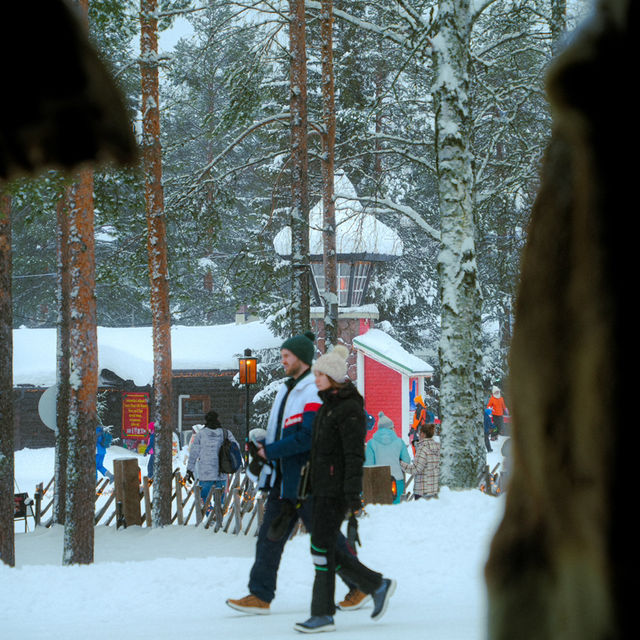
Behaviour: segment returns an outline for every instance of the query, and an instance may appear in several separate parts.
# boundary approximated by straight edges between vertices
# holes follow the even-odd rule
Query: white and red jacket
[[[280,481],[280,497],[295,501],[301,469],[308,459],[312,440],[312,429],[315,415],[321,404],[313,376],[309,370],[296,380],[288,379],[279,389],[273,404],[267,424],[267,434],[265,442],[265,451],[268,461],[273,464],[263,466],[258,483],[259,488],[273,487],[278,477]]]

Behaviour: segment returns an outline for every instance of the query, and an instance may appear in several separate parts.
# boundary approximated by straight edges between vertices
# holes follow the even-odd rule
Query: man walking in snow
[[[321,405],[311,368],[315,353],[314,334],[309,332],[287,339],[281,346],[281,364],[289,377],[279,388],[268,420],[265,440],[257,446],[257,453],[249,468],[255,469],[255,462],[259,461],[260,470],[255,479],[260,489],[268,491],[263,520],[258,533],[255,558],[249,579],[249,595],[239,599],[229,599],[225,602],[232,608],[245,613],[266,614],[270,613],[270,604],[275,596],[277,574],[283,550],[297,520],[301,519],[307,531],[311,531],[311,500],[298,501],[297,494],[301,469],[308,460],[311,447],[312,426],[317,411]],[[345,537],[341,534],[338,545],[347,552],[354,553],[348,547]]]

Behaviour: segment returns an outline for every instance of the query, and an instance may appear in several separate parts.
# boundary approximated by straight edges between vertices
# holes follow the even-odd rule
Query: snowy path
[[[0,567],[0,638],[25,640],[51,638],[70,640],[94,637],[110,640],[184,638],[191,640],[210,638],[242,640],[301,637],[291,625],[308,617],[313,573],[306,535],[297,536],[287,545],[280,570],[278,592],[269,616],[244,616],[226,607],[225,598],[245,596],[248,574],[253,560],[254,538],[209,532],[200,528],[171,526],[159,530],[134,527],[124,530],[101,526],[96,528],[95,563],[89,566],[61,567],[63,529],[59,527],[16,535],[17,568]],[[492,534],[502,514],[503,499],[490,498],[478,491],[453,492],[444,488],[439,499],[391,506],[368,506],[368,516],[361,519],[360,534],[364,544],[359,551],[362,561],[399,582],[386,616],[375,624],[369,619],[370,609],[336,615],[337,632],[330,637],[357,640],[427,637],[431,640],[480,640],[485,637],[486,600],[482,572]],[[337,598],[344,596],[345,586],[338,580]]]

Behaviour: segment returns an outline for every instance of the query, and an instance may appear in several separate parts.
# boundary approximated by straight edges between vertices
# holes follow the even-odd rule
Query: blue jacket
[[[96,455],[105,455],[107,450],[102,441],[102,437],[105,432],[103,426],[99,425],[96,428]]]
[[[107,453],[107,449],[111,446],[111,442],[112,438],[110,433],[100,424],[96,426],[96,455],[103,456]]]
[[[289,379],[280,387],[271,410],[267,426],[267,435],[265,443],[265,453],[271,465],[264,465],[258,483],[259,488],[274,487],[276,480],[280,480],[280,497],[296,501],[301,469],[308,460],[311,447],[313,422],[317,411],[321,405],[314,379],[309,371],[296,380]]]
[[[379,428],[367,444],[365,452],[365,466],[383,466],[388,465],[391,469],[391,475],[397,480],[404,480],[404,474],[400,464],[400,459],[408,464],[411,460],[406,446],[403,440],[390,428]]]
[[[484,430],[485,434],[490,434],[493,429],[492,413],[492,409],[488,408],[484,412]]]

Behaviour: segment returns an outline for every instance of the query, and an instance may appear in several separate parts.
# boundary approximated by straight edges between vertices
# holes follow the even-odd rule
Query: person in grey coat
[[[212,487],[225,489],[227,474],[221,473],[219,469],[219,452],[226,436],[233,442],[238,443],[230,430],[222,428],[217,412],[212,410],[208,412],[205,418],[205,427],[196,433],[191,444],[187,465],[186,480],[190,483],[194,481],[194,473],[197,463],[198,473],[198,482],[202,500],[205,501]]]

